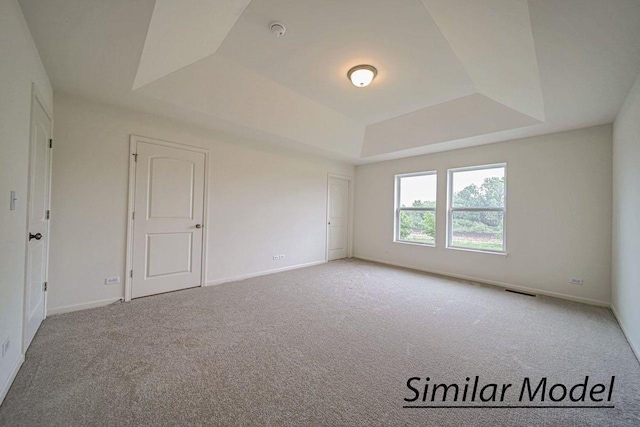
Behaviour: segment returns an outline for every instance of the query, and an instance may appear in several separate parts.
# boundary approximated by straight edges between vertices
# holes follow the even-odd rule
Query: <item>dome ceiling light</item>
[[[366,87],[373,81],[377,74],[377,69],[370,65],[366,65],[358,65],[350,69],[347,74],[352,83],[357,87]]]

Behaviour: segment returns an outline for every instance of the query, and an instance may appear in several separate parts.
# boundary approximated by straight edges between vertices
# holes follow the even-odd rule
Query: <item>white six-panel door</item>
[[[330,176],[328,186],[328,253],[328,260],[334,260],[348,257],[349,229],[349,223],[350,181],[346,179]]]
[[[170,146],[146,141],[136,141],[135,182],[134,209],[132,214],[133,232],[131,294],[133,298],[199,286],[203,283],[202,263],[204,227],[206,154],[201,151],[193,151],[188,148],[178,148],[177,143]]]
[[[47,274],[49,231],[48,220],[50,181],[50,158],[51,120],[34,91],[32,108],[29,171],[27,242],[25,305],[24,350],[28,348],[45,316],[45,285]]]

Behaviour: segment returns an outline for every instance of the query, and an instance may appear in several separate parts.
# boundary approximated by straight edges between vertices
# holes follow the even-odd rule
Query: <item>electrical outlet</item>
[[[7,338],[2,345],[2,357],[3,359],[8,352],[10,347],[10,338]]]
[[[119,284],[120,282],[120,277],[118,276],[113,276],[115,277],[110,277],[105,279],[105,284],[108,285]]]
[[[274,255],[273,258],[274,262],[275,261],[280,259],[280,255]]]
[[[286,255],[284,254],[280,254],[282,255],[279,255],[280,260],[282,260],[286,259]]]
[[[583,285],[583,279],[579,278],[570,278],[569,283],[575,285]]]

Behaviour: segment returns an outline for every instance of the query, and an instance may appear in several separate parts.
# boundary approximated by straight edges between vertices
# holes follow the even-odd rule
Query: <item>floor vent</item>
[[[504,290],[507,292],[509,292],[523,295],[531,297],[536,297],[536,295],[534,294],[524,292],[515,290],[507,289]]]

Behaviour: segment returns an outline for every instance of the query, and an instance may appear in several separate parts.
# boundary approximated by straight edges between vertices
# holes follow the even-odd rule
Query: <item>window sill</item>
[[[468,252],[472,252],[484,254],[498,255],[503,256],[508,256],[508,252],[495,251],[476,249],[459,247],[447,246],[446,249],[461,251]]]
[[[435,248],[436,245],[435,244],[423,243],[413,242],[397,240],[394,240],[393,243],[403,244],[415,246],[428,247]]]

